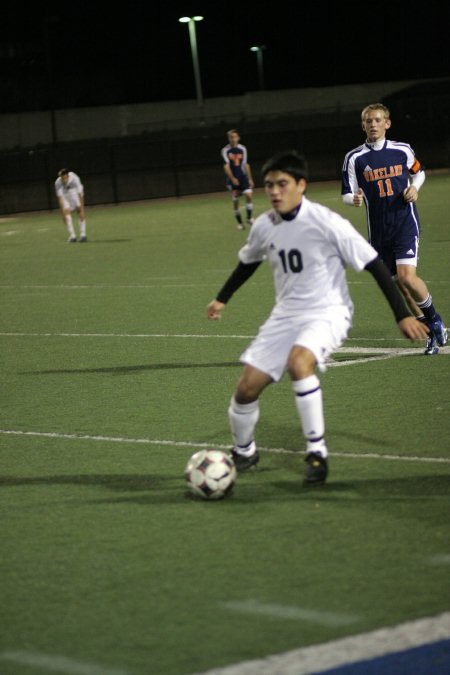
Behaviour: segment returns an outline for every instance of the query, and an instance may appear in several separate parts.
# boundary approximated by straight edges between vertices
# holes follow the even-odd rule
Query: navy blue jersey
[[[239,186],[233,185],[227,177],[227,185],[230,189],[239,190],[242,192],[249,189],[249,180],[246,172],[247,160],[247,150],[245,146],[241,144],[233,147],[228,143],[221,151],[221,156],[223,160],[224,164],[228,164],[234,177],[239,181]]]
[[[381,148],[376,150],[371,144],[366,143],[350,151],[345,157],[342,174],[342,194],[356,193],[361,187],[366,207],[369,241],[379,252],[383,248],[397,245],[402,241],[407,252],[411,247],[413,242],[418,239],[420,231],[419,217],[415,204],[404,202],[403,193],[410,183],[409,176],[418,173],[422,168],[411,147],[405,143],[385,140]]]

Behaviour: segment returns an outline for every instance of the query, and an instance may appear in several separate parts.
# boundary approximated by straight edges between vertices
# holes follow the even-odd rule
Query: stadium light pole
[[[195,16],[191,17],[183,17],[179,18],[179,23],[188,23],[190,43],[193,65],[195,82],[197,103],[197,104],[200,109],[203,105],[203,98],[199,64],[197,44],[195,23],[203,20],[203,16]]]
[[[258,76],[259,86],[260,91],[265,89],[264,75],[263,58],[263,52],[266,48],[265,44],[258,46],[252,46],[249,51],[256,53],[257,59]]]

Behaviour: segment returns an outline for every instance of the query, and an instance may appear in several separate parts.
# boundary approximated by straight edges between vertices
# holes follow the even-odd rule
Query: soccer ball
[[[233,488],[236,480],[237,474],[235,465],[232,458],[225,453],[218,450],[209,449],[202,450],[192,455],[187,464],[184,473],[190,492],[203,499],[212,500],[219,500],[229,495]]]

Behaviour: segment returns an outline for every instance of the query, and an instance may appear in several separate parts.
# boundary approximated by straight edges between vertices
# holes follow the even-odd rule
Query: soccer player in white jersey
[[[419,217],[416,205],[419,191],[425,179],[425,173],[411,146],[406,143],[386,140],[386,132],[391,127],[390,110],[379,102],[365,107],[361,114],[362,128],[366,135],[366,143],[348,152],[345,158],[342,173],[342,194],[344,203],[359,207],[365,204],[367,217],[368,239],[390,270],[393,277],[397,282],[413,315],[428,325],[430,330],[424,354],[429,355],[437,354],[440,347],[448,342],[448,330],[435,308],[427,285],[417,274],[420,228]]]
[[[68,243],[75,243],[77,239],[73,222],[72,213],[76,211],[78,213],[80,242],[82,243],[87,242],[86,229],[86,220],[84,198],[84,188],[78,175],[68,169],[64,168],[58,172],[58,176],[55,182],[55,190],[63,220],[69,233]]]
[[[308,177],[306,160],[294,150],[276,155],[267,161],[262,170],[265,190],[273,208],[256,218],[246,243],[239,251],[239,263],[215,298],[207,306],[207,316],[212,320],[221,318],[221,312],[235,291],[252,275],[264,259],[271,265],[277,299],[270,315],[240,359],[244,366],[228,409],[228,416],[234,443],[232,453],[238,472],[248,469],[258,463],[259,455],[255,442],[255,430],[259,415],[259,396],[268,385],[279,381],[286,371],[290,377],[306,446],[305,485],[316,485],[325,482],[328,471],[322,392],[316,369],[324,371],[326,358],[344,342],[352,323],[353,307],[346,280],[346,267],[350,266],[357,271],[368,270],[373,276],[388,300],[403,335],[411,340],[427,338],[428,328],[410,315],[401,295],[388,270],[373,248],[348,221],[329,209],[305,198]]]

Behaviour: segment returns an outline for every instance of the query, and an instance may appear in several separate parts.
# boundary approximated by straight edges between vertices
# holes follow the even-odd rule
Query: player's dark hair
[[[278,153],[266,161],[262,168],[262,175],[263,180],[268,173],[274,171],[279,171],[291,175],[297,182],[301,179],[309,180],[308,164],[304,156],[294,150],[290,150]]]
[[[69,173],[69,170],[66,168],[63,168],[59,170],[58,175],[60,178],[63,174],[64,175]]]

